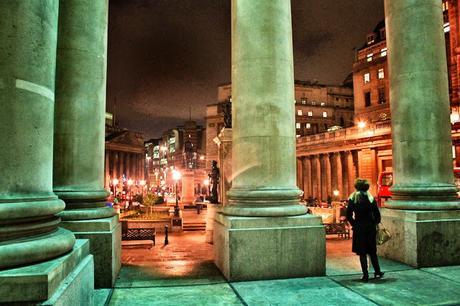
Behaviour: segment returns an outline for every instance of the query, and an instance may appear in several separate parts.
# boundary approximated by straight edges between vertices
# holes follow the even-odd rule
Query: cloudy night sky
[[[107,110],[115,114],[119,126],[144,133],[145,139],[160,136],[163,131],[176,126],[189,118],[189,108],[192,107],[192,119],[204,123],[205,105],[217,102],[217,85],[231,82],[231,61],[230,0],[110,0]],[[355,47],[360,47],[364,44],[366,36],[384,16],[382,0],[292,0],[292,10],[294,41],[295,78],[301,80],[316,80],[324,84],[340,84],[351,71]]]

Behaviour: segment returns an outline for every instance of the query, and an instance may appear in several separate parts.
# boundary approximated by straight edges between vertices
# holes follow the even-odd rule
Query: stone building
[[[140,133],[117,127],[113,124],[106,124],[105,149],[105,185],[107,190],[114,190],[113,180],[118,179],[118,190],[126,189],[126,185],[129,180],[132,180],[133,184],[131,187],[139,191],[143,186],[145,178],[144,172],[145,164],[144,140],[142,133]]]
[[[295,100],[296,132],[297,137],[315,134],[331,130],[348,127],[353,125],[353,91],[349,83],[342,86],[324,85],[311,81],[303,81],[295,80]],[[208,169],[212,161],[218,159],[217,145],[215,141],[224,126],[224,112],[226,103],[231,102],[231,84],[226,84],[218,87],[217,103],[208,105],[206,111],[206,156]]]
[[[356,126],[348,129],[311,136],[299,138],[297,142],[298,170],[298,184],[304,191],[304,198],[312,197],[324,201],[335,198],[333,194],[334,190],[339,192],[338,199],[345,199],[353,190],[353,182],[356,177],[365,177],[371,182],[371,191],[376,193],[378,174],[384,171],[392,171],[393,164],[392,157],[391,119],[387,54],[386,30],[384,21],[381,21],[367,37],[365,45],[357,51],[356,58],[353,64],[354,106]],[[460,166],[460,149],[458,105],[459,101],[458,66],[459,56],[453,56],[459,52],[458,31],[458,1],[443,1],[444,19],[444,29],[448,62],[450,102],[451,106],[452,140],[454,154],[453,159],[456,166]]]

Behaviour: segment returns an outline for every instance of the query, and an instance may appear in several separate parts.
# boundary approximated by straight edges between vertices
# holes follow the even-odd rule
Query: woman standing
[[[376,201],[368,191],[369,189],[369,184],[367,180],[361,179],[357,179],[354,186],[357,190],[350,195],[346,214],[348,222],[352,225],[353,231],[352,251],[359,255],[363,276],[361,279],[365,282],[369,280],[367,257],[369,255],[375,272],[373,277],[378,278],[382,278],[385,272],[381,272],[376,251],[377,253],[376,242],[376,226],[380,223],[381,219],[380,213]]]

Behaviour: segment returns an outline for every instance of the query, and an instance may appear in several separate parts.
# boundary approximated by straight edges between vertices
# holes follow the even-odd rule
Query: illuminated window
[[[364,76],[364,82],[365,84],[370,82],[370,73],[365,73]]]
[[[305,127],[308,129],[312,128],[311,127],[311,124],[310,123],[306,123]]]
[[[301,124],[300,123],[296,123],[296,129],[300,129],[301,128]]]
[[[443,1],[442,6],[444,12],[448,10],[449,8],[449,3],[447,1]]]
[[[321,106],[325,106],[325,102],[321,102]]]
[[[301,101],[301,102],[304,106],[307,102],[305,98],[302,98]]]
[[[311,111],[309,111],[308,114],[308,116],[312,117],[313,116],[313,112]]]
[[[367,54],[367,62],[371,62],[373,58],[373,53],[369,53],[371,54]]]
[[[327,111],[326,113],[325,110],[322,114],[324,118],[328,117]]]
[[[387,48],[382,48],[380,53],[381,57],[385,57],[387,54]]]
[[[297,114],[298,116],[302,116],[303,114],[303,112],[300,108],[298,111],[297,109]]]
[[[384,79],[385,76],[384,69],[382,68],[378,70],[378,79]]]
[[[301,136],[298,134],[297,133],[296,138],[299,138]]]

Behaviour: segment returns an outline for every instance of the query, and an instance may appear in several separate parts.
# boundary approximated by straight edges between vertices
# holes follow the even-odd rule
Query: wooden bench
[[[142,228],[129,228],[128,221],[121,221],[122,225],[122,246],[132,247],[137,246],[141,246],[150,245],[151,248],[155,243],[156,230],[154,227]]]

